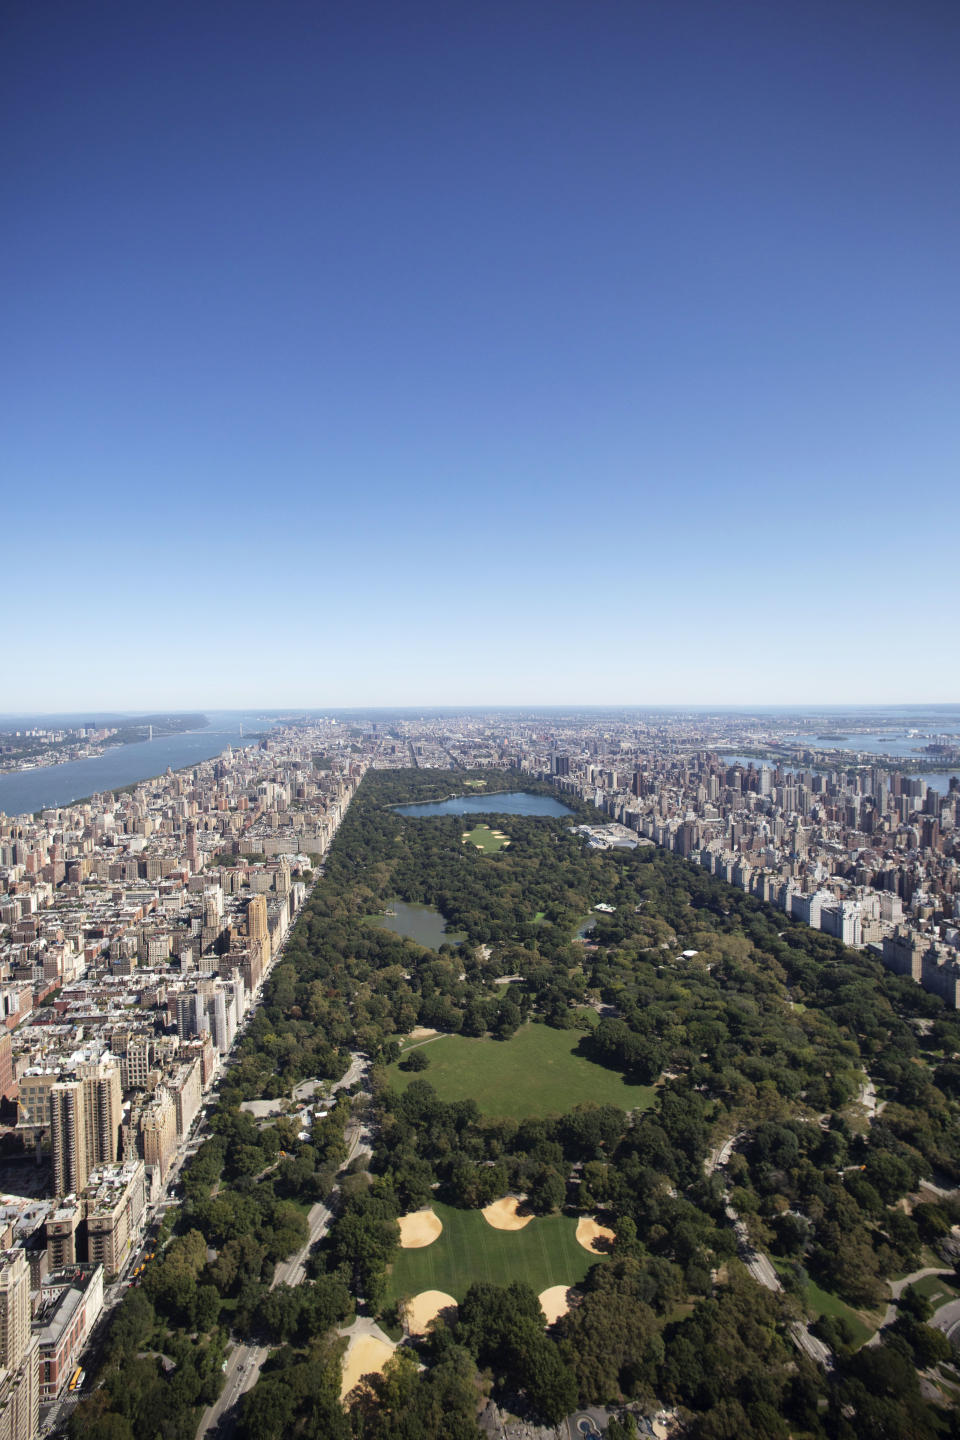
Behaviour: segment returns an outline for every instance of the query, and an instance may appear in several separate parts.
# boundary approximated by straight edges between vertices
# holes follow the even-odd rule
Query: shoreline
[[[829,758],[807,762],[796,756],[787,757],[780,753],[742,747],[738,753],[748,758],[781,765],[789,769],[882,769],[889,772],[943,774],[960,778],[960,762],[927,761],[921,757],[896,757],[859,751],[841,752],[810,752],[824,755]],[[722,762],[739,763],[732,757],[717,751]],[[844,754],[850,758],[843,759]]]
[[[110,746],[104,755],[84,757],[26,771],[9,771],[0,773],[0,813],[12,821],[25,816],[35,818],[50,810],[65,810],[88,802],[96,795],[124,793],[162,777],[169,770],[178,773],[214,759],[228,747],[245,749],[259,744],[269,731],[263,730],[244,734],[242,738],[224,739],[225,731],[207,726],[196,730],[175,732],[170,735]],[[38,805],[6,811],[3,795],[3,782],[21,777],[52,778],[51,783],[56,783],[57,772],[69,765],[83,765],[111,757],[119,759],[140,746],[152,747],[185,737],[202,737],[208,735],[218,738],[215,747],[206,756],[176,757],[164,764],[162,757],[148,762],[159,767],[131,779],[110,783],[95,784],[81,795],[65,799],[47,801]],[[84,774],[76,777],[76,783],[88,783],[95,778]]]

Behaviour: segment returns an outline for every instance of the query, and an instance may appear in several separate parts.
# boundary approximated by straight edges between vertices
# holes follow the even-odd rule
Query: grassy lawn
[[[446,1035],[434,1040],[422,1050],[430,1061],[429,1068],[418,1076],[429,1081],[443,1101],[475,1099],[483,1113],[517,1118],[561,1113],[582,1102],[616,1105],[624,1109],[647,1108],[655,1101],[655,1087],[625,1083],[619,1074],[573,1053],[582,1038],[580,1031],[559,1030],[540,1024],[526,1024],[508,1041]],[[402,1090],[416,1077],[393,1065],[387,1068],[391,1085]]]
[[[836,1295],[823,1289],[814,1280],[808,1280],[804,1290],[804,1299],[807,1306],[818,1318],[823,1315],[842,1316],[849,1322],[854,1337],[853,1342],[854,1347],[858,1348],[868,1340],[874,1332],[874,1327],[868,1326],[857,1312]],[[773,1260],[774,1266],[779,1270],[788,1268],[783,1261]]]
[[[927,1299],[935,1309],[948,1302],[957,1298],[959,1291],[947,1279],[934,1275],[923,1277],[914,1283],[912,1288]]]
[[[479,824],[464,835],[464,843],[471,843],[485,853],[491,854],[496,853],[509,843],[509,838],[501,833],[495,833],[488,825]]]
[[[537,1295],[552,1285],[579,1283],[600,1259],[580,1246],[575,1239],[576,1220],[560,1215],[536,1218],[520,1231],[502,1231],[490,1227],[479,1210],[462,1210],[437,1203],[433,1207],[443,1224],[443,1233],[432,1245],[418,1250],[400,1250],[388,1278],[388,1300],[409,1297],[430,1289],[442,1290],[461,1301],[472,1282],[489,1282],[504,1286],[514,1279],[527,1282]]]
[[[845,1317],[854,1332],[854,1345],[859,1348],[874,1332],[852,1308],[835,1295],[823,1289],[811,1280],[806,1287],[806,1302],[819,1316],[824,1314]]]

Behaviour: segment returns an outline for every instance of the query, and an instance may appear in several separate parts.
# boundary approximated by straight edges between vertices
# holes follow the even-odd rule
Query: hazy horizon
[[[42,709],[0,712],[0,723],[30,720],[87,720],[130,719],[155,715],[179,716],[197,714],[207,717],[253,715],[259,713],[266,717],[372,714],[399,715],[482,713],[570,713],[655,712],[745,715],[827,713],[878,715],[887,712],[960,712],[960,701],[824,702],[806,700],[773,704],[760,701],[734,703],[676,702],[581,701],[569,699],[547,703],[512,701],[451,703],[447,702],[347,704],[286,704],[218,706],[191,705],[183,708],[159,705],[148,709],[132,709],[115,706],[76,707],[63,711]]]

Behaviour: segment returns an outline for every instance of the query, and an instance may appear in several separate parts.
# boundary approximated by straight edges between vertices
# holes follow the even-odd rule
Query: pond
[[[504,814],[532,817],[540,816],[559,817],[574,813],[568,807],[549,796],[524,792],[506,792],[497,794],[458,796],[439,802],[416,802],[393,807],[398,814],[418,818],[449,815]]]
[[[421,904],[411,904],[398,899],[388,902],[388,914],[368,917],[370,922],[381,928],[388,929],[405,938],[411,938],[423,946],[438,950],[442,943],[458,945],[464,937],[462,932],[448,931],[445,918],[435,907]]]

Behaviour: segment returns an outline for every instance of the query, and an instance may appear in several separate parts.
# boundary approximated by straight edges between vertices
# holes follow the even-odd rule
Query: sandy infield
[[[358,1384],[363,1376],[372,1372],[381,1372],[386,1362],[392,1355],[395,1347],[373,1336],[361,1335],[352,1340],[343,1360],[343,1373],[340,1394],[341,1401]]]
[[[456,1308],[457,1303],[452,1295],[436,1290],[428,1290],[417,1295],[406,1303],[404,1312],[407,1328],[411,1335],[420,1335],[425,1333],[428,1325],[441,1311],[451,1307]]]
[[[548,1326],[568,1312],[570,1308],[570,1298],[573,1293],[571,1288],[562,1285],[558,1285],[549,1288],[540,1293],[538,1299],[545,1316]]]
[[[422,1040],[437,1035],[438,1031],[433,1028],[417,1026],[410,1031],[408,1038],[411,1040]]]
[[[416,1249],[423,1248],[433,1243],[442,1233],[442,1222],[432,1209],[425,1209],[410,1213],[399,1218],[401,1249]]]
[[[517,1211],[520,1203],[515,1196],[507,1196],[483,1208],[482,1213],[488,1224],[497,1229],[511,1231],[523,1229],[534,1216],[528,1215],[518,1215]]]
[[[615,1232],[607,1227],[598,1225],[594,1219],[582,1216],[577,1223],[576,1240],[582,1247],[594,1254],[606,1254],[610,1252],[606,1249],[598,1247],[595,1242],[599,1239],[611,1241],[615,1240]]]

